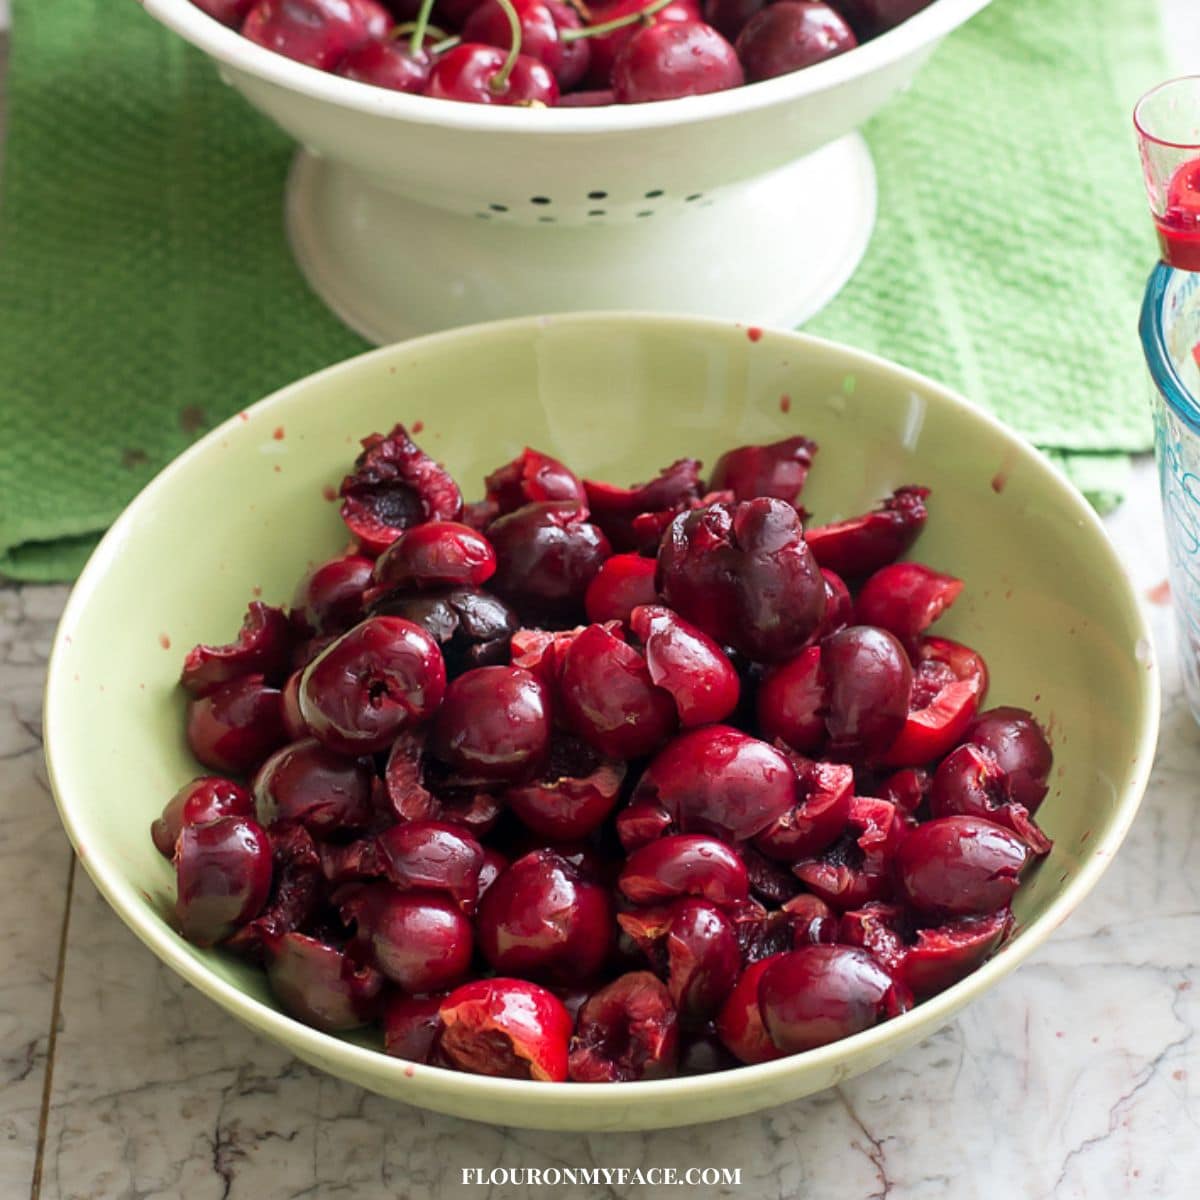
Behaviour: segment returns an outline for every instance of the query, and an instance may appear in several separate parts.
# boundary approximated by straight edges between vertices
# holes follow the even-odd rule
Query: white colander
[[[344,320],[372,340],[384,342],[452,326],[535,312],[629,308],[689,312],[784,326],[798,324],[823,307],[849,278],[866,248],[875,217],[875,173],[865,145],[853,131],[907,84],[944,36],[984,7],[989,0],[938,0],[905,24],[849,53],[787,76],[724,92],[657,103],[597,108],[526,109],[460,104],[382,90],[317,71],[265,50],[207,16],[188,0],[143,0],[145,10],[217,60],[222,77],[302,144],[288,186],[286,213],[293,249],[311,285]]]

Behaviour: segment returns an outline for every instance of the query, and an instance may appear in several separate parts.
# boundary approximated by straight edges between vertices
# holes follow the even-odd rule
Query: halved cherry
[[[916,997],[923,998],[944,990],[975,970],[1002,945],[1012,930],[1014,916],[1007,906],[989,915],[961,918],[936,927],[917,930],[915,942],[908,951],[901,975]]]
[[[865,797],[855,797],[851,800],[848,818],[848,831],[819,857],[796,864],[793,869],[797,877],[816,895],[838,911],[858,908],[871,901],[887,899],[892,895],[895,858],[903,842],[904,824],[895,807],[887,801]]]
[[[290,623],[282,610],[254,600],[250,605],[235,641],[227,645],[196,645],[186,656],[180,682],[192,697],[204,697],[222,685],[245,675],[258,674],[274,685],[282,683],[288,673],[291,647]]]
[[[907,648],[912,647],[919,636],[951,606],[963,588],[963,581],[915,562],[901,562],[887,565],[874,573],[863,586],[857,600],[857,619],[861,623],[886,629],[900,639]]]
[[[640,514],[678,508],[683,503],[699,497],[702,487],[699,473],[700,463],[693,459],[680,459],[662,470],[656,478],[645,483],[627,487],[589,480],[583,481],[593,522],[603,530],[617,551],[627,551],[636,547],[638,540],[633,531],[633,520]]]
[[[818,563],[846,578],[862,578],[893,562],[909,549],[923,528],[927,515],[925,503],[930,489],[914,486],[900,488],[883,500],[878,508],[869,513],[840,522],[808,529],[805,538]]]
[[[759,851],[775,861],[793,863],[821,853],[842,835],[848,825],[855,781],[851,766],[806,759],[798,755],[789,756],[797,773],[796,805],[752,840]]]
[[[948,639],[928,637],[921,639],[916,651],[909,713],[897,738],[882,756],[884,765],[896,767],[919,766],[936,761],[962,740],[975,717],[988,687],[988,672],[983,658],[968,647]]]
[[[781,1057],[784,1053],[771,1039],[764,1024],[759,1004],[759,984],[765,972],[785,956],[780,952],[753,963],[745,969],[726,1000],[716,1020],[716,1031],[723,1045],[744,1064],[756,1064]]]
[[[599,623],[614,620],[626,622],[634,608],[643,605],[654,605],[657,599],[655,584],[656,560],[632,553],[615,554],[605,561],[589,585],[585,597],[585,608],[589,621]]]

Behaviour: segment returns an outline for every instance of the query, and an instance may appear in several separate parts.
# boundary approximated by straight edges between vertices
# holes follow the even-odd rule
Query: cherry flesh
[[[611,1082],[661,1078],[674,1074],[679,1054],[679,1032],[677,1015],[669,993],[663,983],[650,972],[640,971],[621,976],[592,995],[579,1011],[576,1032],[571,1043],[569,1066],[570,1079],[577,1082]]]
[[[283,723],[281,692],[266,686],[261,675],[247,675],[221,685],[203,697],[191,701],[188,707],[186,732],[189,747],[200,762],[213,770],[236,775],[250,773],[287,739]]]
[[[496,516],[506,515],[530,503],[563,501],[575,503],[581,512],[586,508],[586,492],[578,477],[557,459],[527,447],[520,456],[487,476],[485,481],[487,500],[494,507]]]
[[[162,814],[151,823],[151,836],[156,848],[167,859],[174,855],[177,839],[186,826],[203,825],[227,816],[255,818],[256,813],[253,795],[247,789],[232,781],[218,776],[202,776],[192,780],[178,790],[164,808]]]
[[[624,762],[605,758],[579,739],[563,735],[552,739],[547,766],[541,777],[528,783],[510,787],[503,794],[504,801],[512,813],[533,833],[554,842],[572,841],[585,838],[599,828],[617,804],[626,771]]]
[[[809,528],[806,533],[806,543],[821,567],[830,569],[846,579],[860,579],[895,561],[910,548],[923,528],[927,517],[925,501],[929,494],[929,488],[908,486],[898,489],[870,513],[833,524]]]
[[[289,932],[274,941],[267,956],[266,973],[273,994],[285,1011],[306,1024],[330,1033],[346,1032],[373,1021],[379,1013],[384,977],[372,968],[355,964],[344,952],[315,938],[296,932]]]
[[[628,622],[632,610],[643,605],[654,605],[658,599],[655,584],[656,564],[654,559],[631,553],[613,555],[604,562],[588,587],[585,596],[585,609],[588,620],[594,623],[613,621]]]
[[[592,520],[603,530],[617,551],[627,551],[638,548],[639,539],[634,527],[635,519],[644,514],[678,510],[698,498],[701,492],[700,463],[694,459],[681,459],[662,469],[654,479],[628,488],[586,479],[584,485]]]
[[[438,1013],[442,1022],[441,1049],[449,1065],[478,1074],[542,1081],[566,1081],[568,1049],[573,1023],[567,1009],[555,995],[537,984],[514,978],[494,978],[469,982],[453,990],[442,1003]]]

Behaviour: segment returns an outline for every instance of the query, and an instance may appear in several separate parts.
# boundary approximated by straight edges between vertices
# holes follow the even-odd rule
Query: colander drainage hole
[[[603,200],[607,198],[608,194],[606,191],[600,190],[596,190],[588,193],[586,198],[593,200]]]
[[[590,217],[602,217],[606,215],[606,210],[600,209],[596,209],[592,210],[589,210],[587,214]]]
[[[508,211],[508,206],[497,203],[493,203],[489,205],[489,209],[493,212],[498,213],[504,213]]]
[[[644,193],[644,198],[649,199],[653,199],[661,197],[665,194],[662,189],[654,189]]]
[[[535,196],[530,198],[530,203],[537,205],[550,205],[552,202],[550,198],[542,196]]]
[[[691,194],[685,197],[685,202],[691,203],[699,200],[703,198],[703,193],[694,193],[696,194]]]

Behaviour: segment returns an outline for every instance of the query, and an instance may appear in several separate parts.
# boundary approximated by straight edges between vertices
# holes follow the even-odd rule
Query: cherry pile
[[[862,1031],[959,981],[996,951],[1012,930],[1011,901],[1024,870],[1052,847],[1033,819],[1047,792],[1053,754],[1034,717],[1017,707],[982,710],[988,670],[977,652],[928,630],[961,593],[962,581],[902,557],[926,524],[928,489],[903,486],[860,517],[809,527],[799,499],[817,447],[804,436],[728,450],[704,482],[698,461],[683,458],[634,488],[580,479],[560,462],[531,448],[487,477],[485,498],[466,505],[453,478],[399,427],[369,437],[339,493],[353,549],[308,571],[287,610],[254,600],[233,644],[194,647],[183,665],[188,745],[211,773],[183,786],[152,825],[152,840],[177,871],[177,924],[184,937],[261,962],[280,1005],[297,1019],[334,1033],[381,1021],[388,1053],[411,1060],[508,1078],[597,1082],[700,1073],[802,1051]]]
[[[199,8],[259,45],[316,68],[383,88],[472,103],[534,106],[587,106],[654,101],[720,91],[799,70],[847,51],[897,25],[929,5],[933,0],[658,0],[605,0],[590,7],[583,0],[192,0]]]

